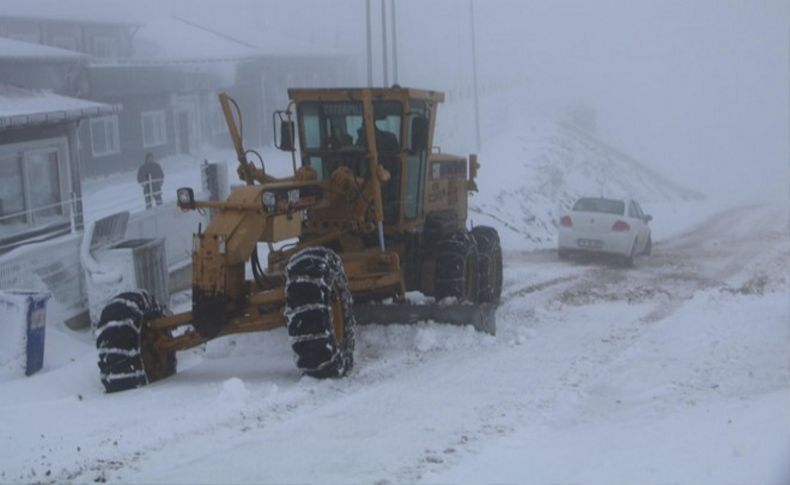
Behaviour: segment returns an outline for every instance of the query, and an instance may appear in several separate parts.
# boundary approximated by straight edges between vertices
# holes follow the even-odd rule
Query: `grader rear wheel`
[[[305,374],[316,378],[343,377],[353,368],[354,334],[355,320],[353,314],[351,295],[340,258],[331,250],[317,247],[303,250],[293,256],[286,269],[286,305],[285,314],[290,341],[297,358],[297,367]]]
[[[97,334],[96,344],[99,356],[98,366],[100,370],[101,381],[108,393],[136,388],[172,375],[176,373],[176,360],[174,352],[159,353],[155,346],[155,341],[159,334],[148,326],[149,321],[162,316],[163,309],[153,296],[144,290],[138,290],[119,294],[108,303],[103,310],[96,330]]]
[[[478,248],[475,240],[467,230],[463,229],[454,232],[439,241],[436,246],[437,250],[434,289],[434,295],[437,301],[451,296],[462,302],[473,302],[478,300],[479,277],[478,270],[479,261]]]
[[[475,226],[471,232],[473,237],[476,242],[478,248],[479,262],[479,276],[478,301],[485,303],[498,303],[500,299],[502,290],[503,274],[502,251],[499,236],[495,228],[485,226]]]

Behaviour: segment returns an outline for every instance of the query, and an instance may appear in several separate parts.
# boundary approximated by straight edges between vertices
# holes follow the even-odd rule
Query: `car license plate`
[[[587,239],[577,239],[577,243],[579,247],[589,249],[597,249],[603,247],[603,241],[599,240]]]

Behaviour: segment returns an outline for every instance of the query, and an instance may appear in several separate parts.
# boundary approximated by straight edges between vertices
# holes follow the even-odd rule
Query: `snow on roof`
[[[144,19],[141,9],[133,2],[111,2],[103,0],[83,0],[78,4],[72,1],[54,0],[3,0],[0,4],[0,17],[46,21],[73,22],[83,24],[105,24],[135,26],[140,24]]]
[[[262,52],[251,45],[215,31],[175,18],[160,18],[149,22],[142,26],[136,33],[134,37],[135,59],[154,61],[213,60],[236,60],[261,56]]]
[[[289,35],[265,29],[252,29],[239,31],[237,37],[244,41],[254,45],[265,55],[297,57],[302,56],[349,56],[348,52],[337,48],[312,42]]]
[[[48,91],[30,90],[4,84],[0,84],[0,129],[19,126],[52,123],[70,121],[77,119],[114,113],[121,109],[117,106],[59,95]]]
[[[197,20],[180,16],[152,20],[141,27],[134,36],[135,57],[153,62],[195,60],[235,60],[266,56],[342,55],[339,50],[298,41],[261,29],[256,29],[252,32],[245,29],[234,28],[234,24],[228,24],[226,19],[201,19]]]
[[[39,61],[76,61],[86,58],[84,54],[63,49],[31,43],[3,37],[0,37],[0,60]]]

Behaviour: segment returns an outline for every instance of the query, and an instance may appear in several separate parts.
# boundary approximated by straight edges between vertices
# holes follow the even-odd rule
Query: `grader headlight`
[[[264,191],[261,196],[261,202],[263,207],[265,211],[270,212],[274,211],[276,204],[276,194],[271,191]]]
[[[178,206],[182,209],[193,209],[195,204],[194,192],[192,188],[185,187],[177,189],[177,200]]]
[[[297,187],[297,189],[293,189],[288,191],[288,200],[289,206],[292,206],[298,203],[300,199],[300,191]]]

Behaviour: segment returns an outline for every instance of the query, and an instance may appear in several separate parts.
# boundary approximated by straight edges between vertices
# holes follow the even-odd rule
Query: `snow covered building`
[[[58,313],[77,325],[85,324],[88,297],[81,259],[82,238],[82,189],[107,173],[122,172],[110,177],[127,178],[136,190],[131,173],[150,150],[158,158],[187,153],[201,158],[206,144],[218,148],[231,147],[217,98],[219,91],[228,91],[243,109],[245,142],[249,147],[265,145],[272,139],[272,110],[286,107],[286,88],[291,87],[350,84],[353,77],[350,58],[269,42],[246,42],[177,17],[145,22],[132,15],[118,19],[120,4],[114,4],[110,13],[78,11],[68,2],[50,1],[51,9],[8,0],[0,3],[0,289],[21,288],[50,291]],[[182,273],[189,269],[191,240],[183,237],[201,222],[181,215],[170,200],[162,206],[144,211],[120,205],[109,210],[132,211],[126,233],[128,238],[165,238],[170,288],[181,288]],[[95,220],[95,211],[85,210],[85,223]]]
[[[118,107],[56,93],[75,93],[83,81],[84,56],[65,50],[0,37],[0,254],[26,242],[48,238],[79,228],[82,224],[81,197],[81,159],[78,136],[80,122],[94,117],[110,115],[118,111]],[[32,89],[19,87],[23,82]]]
[[[259,147],[272,141],[272,110],[286,108],[288,87],[337,86],[353,82],[353,61],[347,56],[276,38],[240,39],[179,17],[151,20],[117,19],[122,13],[77,12],[57,7],[45,14],[21,4],[10,4],[0,10],[0,37],[68,50],[81,60],[73,72],[43,80],[19,72],[5,82],[44,89],[124,107],[121,112],[94,118],[80,126],[82,152],[87,176],[133,170],[149,151],[157,158],[175,154],[200,154],[205,144],[225,149],[230,142],[217,98],[219,92],[228,91],[243,108],[245,144]],[[9,53],[22,47],[8,46]],[[0,73],[1,83],[9,73]]]
[[[200,154],[206,145],[218,148],[230,148],[230,140],[217,95],[224,90],[239,102],[243,118],[243,134],[247,146],[262,146],[272,142],[272,115],[274,110],[287,108],[287,88],[324,85],[337,86],[350,80],[348,66],[352,64],[346,56],[332,54],[315,54],[310,47],[296,46],[272,39],[261,45],[249,40],[237,38],[179,17],[171,17],[146,22],[134,32],[131,56],[127,58],[93,59],[89,66],[90,95],[105,102],[123,104],[123,113],[117,119],[95,120],[93,124],[105,123],[107,132],[122,133],[121,139],[115,146],[92,147],[93,170],[100,172],[109,166],[121,168],[125,164],[142,162],[145,152],[151,152],[158,158],[173,154]]]

